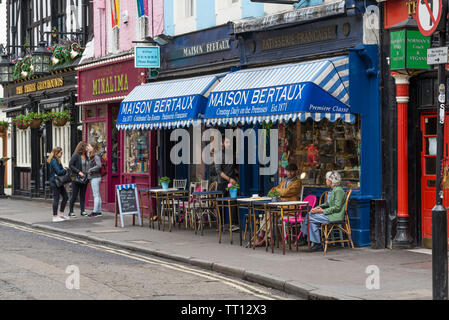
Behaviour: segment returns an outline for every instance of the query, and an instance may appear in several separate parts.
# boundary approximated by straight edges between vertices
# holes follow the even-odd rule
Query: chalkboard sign
[[[117,211],[120,215],[121,223],[122,227],[124,227],[123,215],[138,215],[139,224],[142,225],[141,215],[140,210],[138,193],[136,184],[128,184],[124,185],[116,185],[116,213],[115,217],[117,218]],[[116,227],[117,225],[117,219],[116,220]]]

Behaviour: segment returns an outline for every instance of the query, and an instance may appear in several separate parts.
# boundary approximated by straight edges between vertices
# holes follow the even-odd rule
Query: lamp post
[[[33,52],[32,54],[32,58],[34,69],[34,74],[38,75],[42,75],[47,74],[50,72],[50,60],[52,53],[47,50],[45,41],[40,41],[37,47]]]

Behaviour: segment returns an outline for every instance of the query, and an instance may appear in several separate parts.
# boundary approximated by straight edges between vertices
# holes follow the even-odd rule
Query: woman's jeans
[[[94,205],[93,212],[97,213],[101,212],[101,202],[100,187],[101,177],[97,177],[99,178],[92,178],[91,181],[91,186],[94,199]]]
[[[328,224],[329,222],[328,216],[322,213],[314,213],[316,214],[309,213],[308,218],[309,216],[309,230],[307,230],[307,216],[304,220],[301,227],[301,232],[306,235],[309,234],[311,235],[309,237],[311,242],[321,244],[320,229],[321,224]]]
[[[56,216],[58,212],[57,213],[59,201],[59,199],[61,195],[62,199],[60,207],[60,212],[64,212],[68,200],[68,196],[64,185],[58,188],[54,182],[50,182],[50,185],[53,192],[53,215]]]
[[[74,205],[77,199],[79,193],[80,198],[80,202],[81,212],[85,212],[85,200],[88,183],[84,184],[80,184],[76,182],[71,182],[72,188],[72,192],[70,200],[70,212],[73,213],[74,211],[73,212]]]

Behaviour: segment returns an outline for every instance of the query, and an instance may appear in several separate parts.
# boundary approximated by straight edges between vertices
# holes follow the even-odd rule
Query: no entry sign
[[[421,33],[425,36],[430,36],[436,31],[439,26],[441,19],[442,12],[443,0],[417,0],[417,10],[416,17],[418,26]]]

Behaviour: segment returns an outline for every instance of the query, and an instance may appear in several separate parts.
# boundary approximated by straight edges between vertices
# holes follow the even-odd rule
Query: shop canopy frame
[[[148,83],[138,86],[131,91],[121,104],[116,126],[118,130],[160,129],[165,128],[170,129],[183,127],[198,124],[198,119],[204,114],[207,103],[207,98],[209,93],[214,87],[224,76],[224,74],[211,75],[181,79]]]
[[[349,123],[355,123],[355,115],[350,113],[349,98],[349,56],[344,56],[337,57],[292,64],[288,64],[252,69],[246,69],[227,74],[221,82],[211,91],[203,122],[207,125],[223,125],[254,124],[258,123],[297,120],[303,122],[310,118],[317,122],[326,119],[333,122],[339,119]]]

